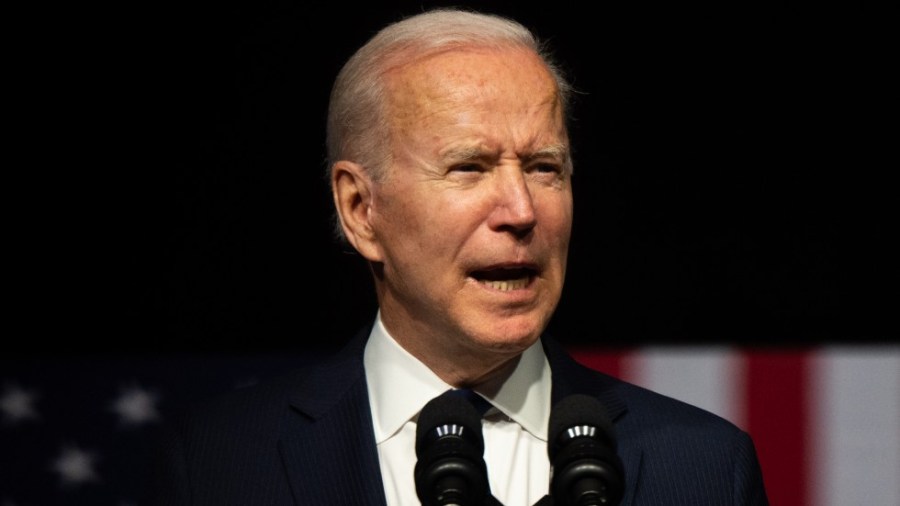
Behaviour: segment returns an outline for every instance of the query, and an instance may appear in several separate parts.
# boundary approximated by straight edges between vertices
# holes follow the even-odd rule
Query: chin
[[[475,341],[481,346],[496,352],[511,353],[520,353],[532,345],[540,338],[544,325],[537,322],[532,318],[517,318],[495,323],[475,334]]]

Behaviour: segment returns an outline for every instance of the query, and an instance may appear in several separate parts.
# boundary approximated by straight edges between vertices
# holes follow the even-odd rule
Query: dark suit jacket
[[[368,332],[366,328],[336,357],[312,371],[301,371],[274,381],[237,391],[190,411],[172,427],[160,447],[163,452],[155,505],[315,505],[332,506],[385,504],[363,367],[363,351]],[[542,339],[552,371],[553,403],[572,393],[593,394],[603,402],[613,420],[627,483],[622,505],[696,506],[711,505],[768,505],[754,446],[748,435],[721,418],[697,408],[578,365],[552,339]]]

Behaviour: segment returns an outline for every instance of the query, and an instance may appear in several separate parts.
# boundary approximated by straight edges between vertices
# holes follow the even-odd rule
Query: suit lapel
[[[364,330],[332,361],[324,365],[300,384],[290,399],[290,411],[283,425],[279,448],[291,485],[296,504],[385,505],[384,491],[375,443],[362,357],[368,329]]]
[[[627,415],[627,405],[616,390],[621,381],[589,369],[575,362],[562,348],[559,344],[549,338],[543,338],[543,346],[551,368],[552,380],[552,401],[553,405],[570,394],[584,394],[594,396],[606,407],[608,415],[615,425]],[[625,492],[622,506],[630,505],[638,482],[643,451],[640,446],[619,444],[617,450],[624,466],[625,482]]]

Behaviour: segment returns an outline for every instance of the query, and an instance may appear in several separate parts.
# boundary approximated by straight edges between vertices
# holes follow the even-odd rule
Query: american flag
[[[790,506],[900,505],[900,345],[817,346],[789,349],[756,349],[718,345],[666,347],[646,346],[614,350],[596,347],[574,347],[569,350],[583,364],[715,412],[749,431],[756,443],[771,504]],[[73,505],[139,506],[146,504],[148,464],[156,431],[165,418],[197,400],[245,386],[319,360],[321,354],[146,356],[114,355],[42,358],[30,357],[0,358],[0,506]]]
[[[878,506],[900,506],[900,347],[893,345],[824,346],[789,349],[755,349],[720,346],[672,347],[644,347],[613,352],[584,348],[571,351],[581,363],[704,408],[730,420],[751,434],[756,445],[770,502],[774,506],[833,506],[855,504]]]
[[[171,355],[151,355],[110,354],[92,356],[0,358],[0,506],[33,506],[56,505],[89,506],[141,506],[148,503],[148,476],[154,441],[161,422],[194,402],[260,381],[322,357],[315,355],[283,355],[236,356],[215,354]]]

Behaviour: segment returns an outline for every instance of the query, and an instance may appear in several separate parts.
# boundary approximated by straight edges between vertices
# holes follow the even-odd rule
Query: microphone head
[[[452,391],[448,391],[428,402],[419,414],[416,431],[416,449],[417,461],[414,472],[417,495],[424,506],[451,505],[483,505],[490,496],[486,465],[483,459],[484,446],[480,414],[469,401]]]
[[[616,447],[613,425],[606,412],[605,406],[597,399],[588,395],[580,394],[575,394],[566,397],[553,406],[549,420],[549,441],[548,450],[551,462],[562,446],[574,437],[587,436],[590,431],[589,437],[596,438],[615,451]],[[582,429],[582,427],[590,427],[594,429]]]
[[[613,425],[602,403],[595,398],[587,395],[577,394],[564,398],[552,408],[549,423],[548,455],[551,463],[551,494],[557,506],[602,504],[609,505],[618,504],[624,492],[624,472],[622,463],[616,452],[616,442]]]
[[[418,418],[416,432],[416,457],[421,457],[424,446],[444,437],[458,437],[472,445],[479,454],[483,454],[484,445],[481,427],[481,417],[470,401],[450,390],[428,402],[421,411]]]

